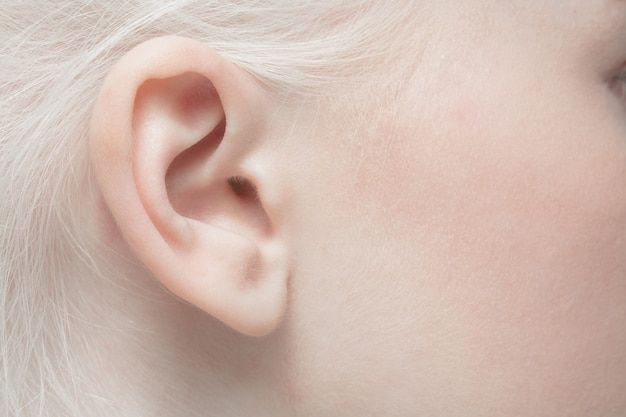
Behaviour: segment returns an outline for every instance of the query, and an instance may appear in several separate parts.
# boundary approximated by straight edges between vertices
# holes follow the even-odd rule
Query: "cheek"
[[[310,152],[320,157],[310,164],[314,183],[308,190],[311,197],[297,206],[299,237],[293,246],[300,248],[292,321],[305,331],[298,333],[297,351],[306,391],[319,393],[313,402],[359,410],[357,399],[376,394],[381,411],[390,406],[433,411],[445,399],[467,404],[479,400],[520,416],[580,409],[603,396],[612,404],[621,401],[626,384],[626,156],[623,130],[584,107],[587,103],[546,102],[540,112],[533,106],[515,108],[515,113],[505,114],[504,98],[495,93],[478,99],[461,99],[418,111],[431,124],[416,126],[382,126],[373,139],[353,143],[339,152]],[[545,97],[569,97],[561,91],[544,91]]]
[[[500,395],[527,399],[516,406],[539,409],[549,394],[555,411],[569,401],[578,405],[575,392],[592,392],[591,397],[599,398],[600,394],[622,402],[626,379],[626,134],[607,109],[596,105],[591,98],[581,102],[561,91],[546,92],[546,97],[568,97],[569,103],[547,100],[539,115],[535,109],[516,105],[515,114],[507,114],[496,96],[472,105],[481,112],[470,116],[470,123],[450,113],[445,134],[437,150],[424,160],[420,149],[411,154],[413,170],[407,162],[397,180],[403,195],[398,213],[414,211],[402,221],[411,221],[423,240],[414,246],[417,253],[426,248],[432,261],[427,272],[434,296],[445,303],[444,324],[459,344],[460,352],[453,360],[466,375],[482,381],[498,381]],[[418,195],[411,194],[415,183],[425,184]],[[497,113],[499,120],[479,118]],[[403,139],[404,155],[412,147]],[[460,111],[464,117],[473,111]]]

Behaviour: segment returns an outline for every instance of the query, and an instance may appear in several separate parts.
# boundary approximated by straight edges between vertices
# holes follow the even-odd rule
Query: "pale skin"
[[[94,230],[116,250],[128,253],[127,275],[151,297],[138,297],[106,282],[99,285],[115,312],[111,318],[91,318],[107,328],[120,327],[116,318],[124,317],[150,339],[147,349],[134,348],[136,335],[99,329],[92,336],[107,339],[106,357],[114,358],[110,380],[94,392],[117,399],[127,415],[330,416],[409,416],[448,417],[623,416],[626,411],[626,108],[616,77],[626,59],[626,2],[613,0],[433,2],[417,20],[429,44],[420,50],[419,65],[387,109],[373,108],[364,97],[377,86],[353,94],[364,114],[372,114],[372,124],[345,124],[349,117],[323,106],[291,108],[273,99],[256,81],[207,46],[187,38],[159,38],[128,53],[110,73],[96,105],[90,134],[93,166],[103,198],[93,217]],[[94,378],[102,375],[102,362],[92,362]],[[416,57],[397,57],[400,68]]]

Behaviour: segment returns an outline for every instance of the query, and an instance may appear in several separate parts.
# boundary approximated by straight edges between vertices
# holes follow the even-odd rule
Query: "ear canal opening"
[[[250,201],[260,201],[257,188],[252,182],[245,178],[240,176],[232,176],[227,181],[229,186],[233,192],[236,196],[243,200]]]
[[[184,151],[174,159],[168,168],[166,179],[167,192],[175,211],[184,217],[204,223],[214,222],[224,228],[245,236],[268,236],[272,227],[255,182],[243,175],[222,176],[220,172],[207,171],[206,166],[215,157],[226,130],[226,121],[222,120],[213,130],[200,141]],[[233,170],[237,171],[237,167],[233,166]]]
[[[271,228],[271,224],[264,207],[261,197],[255,184],[250,180],[242,176],[235,175],[227,179],[227,184],[234,197],[238,201],[238,205],[243,209],[246,215],[248,225],[254,225],[253,229],[262,234],[268,233]]]

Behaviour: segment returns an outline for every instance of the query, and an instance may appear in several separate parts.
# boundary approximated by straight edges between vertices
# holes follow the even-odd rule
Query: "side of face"
[[[626,143],[626,108],[609,85],[626,59],[626,3],[618,1],[582,1],[442,2],[430,9],[424,28],[430,40],[420,52],[418,67],[397,101],[371,114],[386,114],[352,131],[330,115],[308,139],[285,147],[282,152],[299,151],[292,161],[290,183],[299,185],[286,212],[294,271],[291,284],[291,300],[285,330],[293,341],[287,358],[290,364],[289,389],[302,415],[503,416],[618,416],[626,412]],[[399,67],[415,58],[407,55],[398,62]]]

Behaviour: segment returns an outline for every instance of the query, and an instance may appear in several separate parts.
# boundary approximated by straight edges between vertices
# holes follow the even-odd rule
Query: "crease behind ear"
[[[105,201],[126,241],[139,260],[175,295],[200,308],[239,332],[256,336],[267,335],[279,326],[286,306],[288,271],[286,249],[277,231],[276,222],[279,217],[264,200],[264,192],[274,185],[255,160],[265,141],[268,117],[261,113],[270,107],[261,87],[242,70],[227,61],[206,45],[187,38],[165,37],[148,41],[128,52],[109,73],[94,108],[90,132],[92,164]]]

